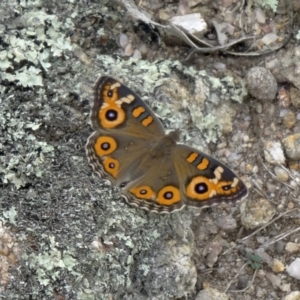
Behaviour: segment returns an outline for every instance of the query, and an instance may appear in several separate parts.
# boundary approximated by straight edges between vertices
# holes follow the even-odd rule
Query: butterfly
[[[86,152],[89,163],[97,174],[102,178],[108,179],[110,183],[121,188],[121,196],[129,205],[157,213],[170,213],[181,209],[185,206],[203,207],[210,206],[220,203],[242,199],[247,195],[247,189],[244,183],[234,174],[232,170],[214,158],[191,147],[177,143],[179,139],[179,131],[176,130],[166,134],[162,124],[153,112],[139,96],[126,86],[117,80],[107,76],[102,76],[97,80],[94,90],[94,101],[90,115],[92,126],[94,131],[88,139],[86,145]]]

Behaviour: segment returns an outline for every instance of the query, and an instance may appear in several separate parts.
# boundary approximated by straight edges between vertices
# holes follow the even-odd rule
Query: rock
[[[300,300],[300,291],[294,291],[292,292],[283,298],[283,300]]]
[[[283,182],[287,182],[289,178],[288,172],[284,169],[278,166],[277,165],[274,169],[276,176],[278,179],[279,180]]]
[[[292,160],[299,160],[300,158],[300,133],[296,133],[298,134],[293,134],[287,137],[282,140],[284,148],[285,151],[287,156]]]
[[[292,277],[297,279],[300,280],[300,258],[296,258],[286,269],[287,273]]]
[[[173,24],[179,27],[190,34],[197,35],[201,34],[206,32],[207,28],[207,25],[200,13],[190,13],[192,14],[188,14],[181,16],[176,16],[171,18],[170,21]]]
[[[221,215],[223,216],[218,217],[216,221],[217,226],[223,231],[227,233],[229,233],[235,231],[237,227],[237,223],[235,219],[230,215],[225,216]]]
[[[282,272],[285,270],[285,266],[282,262],[277,259],[274,259],[271,264],[271,269],[272,267],[273,272],[277,273]]]
[[[222,293],[215,289],[209,287],[205,289],[200,291],[197,295],[195,299],[196,300],[229,300],[229,297],[224,293]]]
[[[241,220],[242,224],[247,228],[249,229],[253,229],[262,226],[266,224],[271,220],[275,213],[275,211],[273,207],[268,200],[264,199],[265,198],[261,198],[257,200],[249,200],[246,202],[244,211],[242,211]],[[241,208],[242,210],[244,206],[242,202]]]
[[[252,67],[248,72],[246,76],[246,83],[249,93],[254,97],[259,100],[265,101],[272,100],[274,99],[277,91],[277,84],[276,80],[273,75],[270,71],[264,68],[260,67]]]
[[[281,87],[278,92],[278,96],[277,97],[279,101],[279,106],[286,109],[287,108],[290,106],[291,102],[291,96],[290,94],[285,88]]]
[[[206,265],[211,268],[217,262],[219,254],[222,252],[222,248],[220,244],[216,241],[209,243],[205,248],[203,252],[203,255],[206,256]]]
[[[295,58],[300,56],[300,47],[299,45],[286,50],[288,49],[281,50],[277,53],[276,57],[278,58],[278,65],[276,68],[276,75],[275,73],[273,74],[277,77],[280,82],[284,82],[285,81],[290,83],[296,87],[296,88],[300,89],[300,78],[299,74],[300,64],[300,60],[295,59]]]
[[[264,150],[264,154],[266,161],[267,161],[272,164],[285,164],[285,158],[281,143],[273,141],[265,141],[264,144],[265,149]]]
[[[300,244],[298,243],[288,242],[286,245],[285,250],[290,254],[294,254],[300,251]]]
[[[292,104],[297,108],[300,108],[300,93],[299,89],[292,87],[291,88],[290,92],[291,100]]]
[[[283,122],[284,124],[287,129],[290,129],[295,125],[296,121],[296,116],[292,111],[288,111],[283,117]]]

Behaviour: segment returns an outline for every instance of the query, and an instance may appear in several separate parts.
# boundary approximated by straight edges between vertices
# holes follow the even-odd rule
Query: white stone
[[[287,273],[292,277],[297,279],[300,280],[300,258],[296,258],[286,269]]]
[[[207,25],[200,13],[191,13],[193,14],[188,14],[181,16],[176,16],[171,18],[170,21],[173,24],[183,29],[189,33],[192,34],[198,34],[206,31],[207,29]]]

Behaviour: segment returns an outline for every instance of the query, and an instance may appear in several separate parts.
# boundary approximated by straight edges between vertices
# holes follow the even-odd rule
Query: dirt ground
[[[1,0],[0,5],[0,131],[0,299],[163,299],[287,299],[300,299],[300,213],[299,209],[300,165],[300,4],[296,1],[179,0],[127,1],[95,1]],[[120,190],[97,176],[88,163],[85,151],[86,141],[93,131],[89,117],[97,77],[106,75],[120,80],[141,97],[158,116],[166,130],[180,129],[180,142],[207,153],[232,169],[249,189],[247,197],[233,201],[217,201],[217,205],[201,209],[189,206],[171,214],[158,214],[129,206],[120,196]],[[195,25],[191,13],[206,25],[202,32],[192,33],[172,22],[172,17],[187,16],[186,22]]]

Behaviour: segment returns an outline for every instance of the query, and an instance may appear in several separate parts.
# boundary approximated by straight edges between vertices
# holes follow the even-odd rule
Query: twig
[[[251,237],[260,231],[273,223],[277,220],[279,219],[288,213],[298,210],[300,209],[296,208],[285,212],[281,214],[277,217],[272,220],[268,223],[261,227],[255,231],[253,232],[249,235],[238,241],[244,241],[249,238]]]

